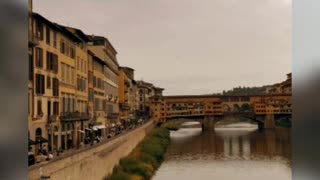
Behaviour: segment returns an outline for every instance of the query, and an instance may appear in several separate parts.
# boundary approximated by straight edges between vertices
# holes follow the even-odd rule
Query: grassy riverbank
[[[178,130],[179,129],[181,124],[182,124],[181,121],[172,121],[162,124],[161,128],[162,127],[163,127],[169,130],[174,131]]]
[[[164,160],[164,156],[167,148],[170,142],[170,134],[169,130],[177,130],[180,124],[172,122],[163,124],[161,127],[155,129],[149,134],[143,140],[128,156],[120,160],[119,164],[113,169],[113,173],[109,176],[104,178],[104,180],[147,180],[151,178]]]

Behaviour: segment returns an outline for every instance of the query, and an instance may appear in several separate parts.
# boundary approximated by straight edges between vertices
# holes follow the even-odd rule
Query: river
[[[257,126],[249,123],[240,123],[228,126],[224,125],[219,127],[213,131],[206,131],[202,132],[201,128],[193,123],[185,123],[183,127],[177,131],[170,132],[171,142],[166,153],[165,160],[156,173],[152,180],[235,180],[291,180],[291,136],[290,129],[282,128],[278,128],[275,130],[257,130]]]

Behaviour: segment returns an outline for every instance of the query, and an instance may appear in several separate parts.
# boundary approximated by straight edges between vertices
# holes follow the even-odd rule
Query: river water
[[[235,125],[216,127],[215,131],[208,131],[202,132],[201,127],[188,122],[185,126],[177,131],[170,132],[171,139],[171,143],[168,148],[166,155],[165,160],[153,178],[153,180],[235,180],[291,180],[291,146],[290,129],[278,128],[275,130],[257,130],[257,126],[249,123],[239,123]]]

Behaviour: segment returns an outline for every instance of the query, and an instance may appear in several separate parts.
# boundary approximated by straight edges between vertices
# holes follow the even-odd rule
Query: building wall
[[[119,94],[119,107],[120,107],[119,111],[119,115],[120,119],[125,118],[127,118],[128,114],[130,109],[129,110],[128,97],[128,86],[126,82],[129,82],[128,77],[125,72],[122,68],[120,68],[119,75],[119,86],[118,90]]]
[[[33,60],[33,78],[32,85],[33,89],[32,98],[33,103],[32,114],[32,120],[29,125],[30,138],[35,141],[36,137],[36,131],[41,132],[41,137],[48,139],[53,138],[48,136],[47,124],[49,120],[52,121],[52,127],[50,127],[50,131],[53,127],[58,126],[57,117],[52,117],[53,113],[53,103],[59,101],[58,96],[53,96],[53,78],[59,79],[58,74],[53,71],[48,69],[48,58],[47,53],[51,53],[59,57],[59,53],[58,48],[53,46],[53,35],[56,31],[42,22],[38,19],[33,19],[32,24],[32,34],[35,36],[39,35],[38,31],[41,30],[37,26],[37,24],[42,24],[43,30],[42,28],[43,36],[42,40],[39,36],[39,41],[36,47],[32,48]],[[41,93],[37,92],[37,86],[44,90]],[[47,36],[47,31],[50,38],[50,42],[45,41]],[[41,75],[43,79],[41,80],[38,75]],[[36,145],[35,152],[36,152],[38,148]],[[51,141],[50,145],[53,146],[52,141]],[[40,66],[38,65],[43,64]]]
[[[108,64],[108,66],[104,68],[104,73],[106,77],[105,86],[105,92],[107,97],[106,102],[106,110],[107,114],[119,113],[118,100],[118,93],[119,95],[118,88],[118,80],[119,72],[118,70],[119,66],[111,60],[109,56],[106,52],[109,49],[105,46],[101,46],[89,45],[89,50],[93,52],[96,56],[104,61]],[[117,117],[116,119],[112,119],[112,121],[117,121],[118,119]]]
[[[98,124],[102,125],[106,125],[107,124],[106,111],[105,113],[106,97],[104,85],[106,80],[106,78],[104,74],[104,65],[95,59],[93,59],[93,75],[94,99],[93,103],[94,103],[94,113],[96,118],[95,122]]]

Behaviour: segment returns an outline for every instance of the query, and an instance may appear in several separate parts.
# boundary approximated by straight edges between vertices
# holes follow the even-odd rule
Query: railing
[[[107,116],[107,118],[118,118],[119,114],[120,113],[108,113]]]
[[[68,121],[83,120],[89,120],[90,116],[88,113],[74,112],[64,112],[66,113],[62,113],[60,119],[63,121]]]
[[[28,39],[29,37],[29,44],[32,45],[38,45],[40,40],[40,38],[33,34],[31,35],[29,35]]]
[[[121,110],[129,110],[130,108],[129,104],[127,103],[120,103],[119,106]]]
[[[49,123],[53,123],[57,121],[57,117],[59,116],[55,115],[51,115],[49,116],[48,117],[48,121]]]

